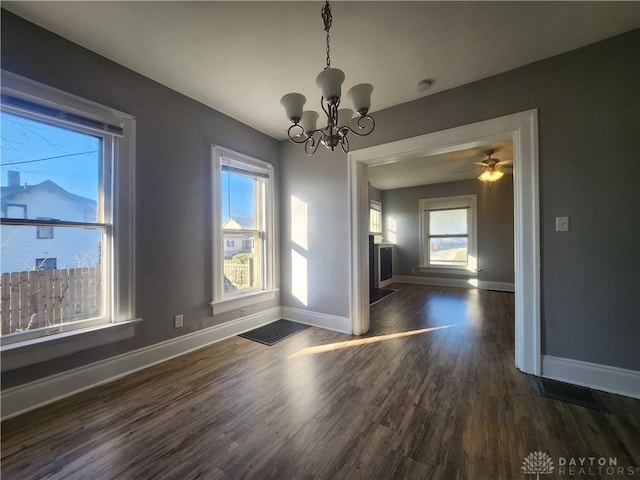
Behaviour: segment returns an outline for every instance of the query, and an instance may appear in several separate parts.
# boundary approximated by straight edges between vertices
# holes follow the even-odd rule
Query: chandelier
[[[356,85],[349,90],[347,94],[350,98],[358,115],[354,128],[352,128],[354,114],[353,110],[346,108],[339,108],[341,103],[341,86],[345,79],[345,75],[342,70],[331,67],[330,56],[330,30],[332,22],[331,8],[327,0],[321,11],[321,15],[326,33],[326,66],[316,79],[316,83],[322,92],[320,105],[327,118],[327,125],[322,128],[315,128],[320,114],[312,110],[302,111],[307,98],[299,93],[288,93],[281,98],[280,103],[284,106],[287,117],[292,123],[287,132],[291,142],[298,144],[304,144],[305,153],[313,156],[320,144],[333,151],[339,145],[346,154],[349,150],[348,134],[352,133],[359,136],[369,135],[375,128],[374,119],[368,114],[373,88],[371,84],[364,83]]]

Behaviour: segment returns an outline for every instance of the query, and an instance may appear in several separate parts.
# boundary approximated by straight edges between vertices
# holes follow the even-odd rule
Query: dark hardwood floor
[[[261,479],[534,479],[521,471],[523,457],[534,451],[546,452],[557,461],[554,473],[539,478],[640,478],[640,469],[633,476],[583,475],[579,471],[560,473],[557,458],[615,458],[619,466],[640,467],[640,401],[602,393],[608,414],[538,396],[533,379],[514,369],[513,294],[497,292],[394,284],[400,290],[371,308],[371,332],[364,337],[354,337],[312,327],[271,347],[236,337],[3,422],[2,427],[2,479]]]

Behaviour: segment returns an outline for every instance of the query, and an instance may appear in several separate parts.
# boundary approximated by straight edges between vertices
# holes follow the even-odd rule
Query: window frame
[[[55,240],[55,231],[53,226],[44,224],[42,225],[36,225],[36,239],[41,240]],[[38,217],[37,220],[54,220],[50,218],[42,218]],[[44,232],[48,232],[45,236]]]
[[[477,194],[419,199],[420,247],[420,260],[419,271],[426,273],[442,273],[461,274],[469,276],[476,276],[478,271],[477,240]],[[430,251],[429,244],[431,237],[429,230],[428,211],[456,210],[467,209],[467,256],[468,260],[466,265],[439,265],[430,263]],[[463,235],[451,235],[458,237]]]
[[[104,259],[105,280],[102,287],[109,290],[105,302],[105,310],[100,318],[71,322],[42,329],[38,332],[28,331],[1,336],[2,371],[8,370],[69,354],[93,346],[102,345],[133,336],[135,320],[135,269],[135,118],[127,114],[12,73],[2,70],[2,94],[43,107],[43,114],[2,102],[2,110],[61,127],[108,138],[108,142],[103,142],[104,161],[100,173],[104,177],[100,184],[109,191],[103,208],[98,208],[104,215],[96,219],[95,225],[108,231],[109,240],[102,250],[109,257]],[[45,225],[63,228],[67,226],[84,226],[83,222],[71,222],[28,219],[21,223],[32,225]],[[121,137],[105,129],[99,130],[99,125],[116,126],[123,132]],[[2,218],[2,224],[13,225],[20,223],[17,219]],[[92,124],[82,124],[72,120],[80,117],[88,120]],[[51,115],[51,111],[62,112],[60,116],[55,118]]]
[[[374,235],[382,235],[383,233],[382,202],[375,200],[369,200],[369,234]],[[373,212],[376,212],[379,216],[379,230],[372,230],[373,222]]]
[[[278,290],[275,286],[275,239],[274,216],[274,168],[270,163],[234,151],[218,145],[211,145],[212,213],[212,300],[210,304],[214,310],[214,314],[227,312],[232,310],[275,298],[275,294]],[[232,293],[224,291],[224,233],[255,233],[255,229],[222,229],[222,164],[227,159],[237,165],[241,165],[247,169],[268,175],[264,182],[264,226],[257,231],[262,231],[263,257],[261,264],[262,285],[258,288],[247,289]]]

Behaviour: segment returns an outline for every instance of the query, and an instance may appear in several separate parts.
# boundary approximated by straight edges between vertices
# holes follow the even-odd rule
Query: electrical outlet
[[[243,317],[247,315],[247,309],[245,308],[241,308],[240,311],[240,316]]]
[[[182,328],[184,323],[184,315],[182,314],[178,314],[180,315],[175,315],[174,320],[174,328]]]
[[[555,218],[556,222],[556,232],[568,232],[569,230],[569,218],[568,216],[564,216],[562,217],[557,217]]]

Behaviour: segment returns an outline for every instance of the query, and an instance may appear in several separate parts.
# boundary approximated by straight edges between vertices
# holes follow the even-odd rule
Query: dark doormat
[[[306,329],[310,326],[282,319],[272,323],[247,332],[242,333],[238,336],[269,346],[273,345],[287,337]]]
[[[398,290],[391,289],[387,289],[373,288],[371,289],[370,290],[370,305],[372,305],[377,302],[381,300],[387,296],[397,291]]]
[[[539,391],[542,396],[556,400],[581,406],[602,412],[609,413],[607,408],[598,394],[594,390],[565,383],[553,380],[541,378],[536,378],[536,382]]]

